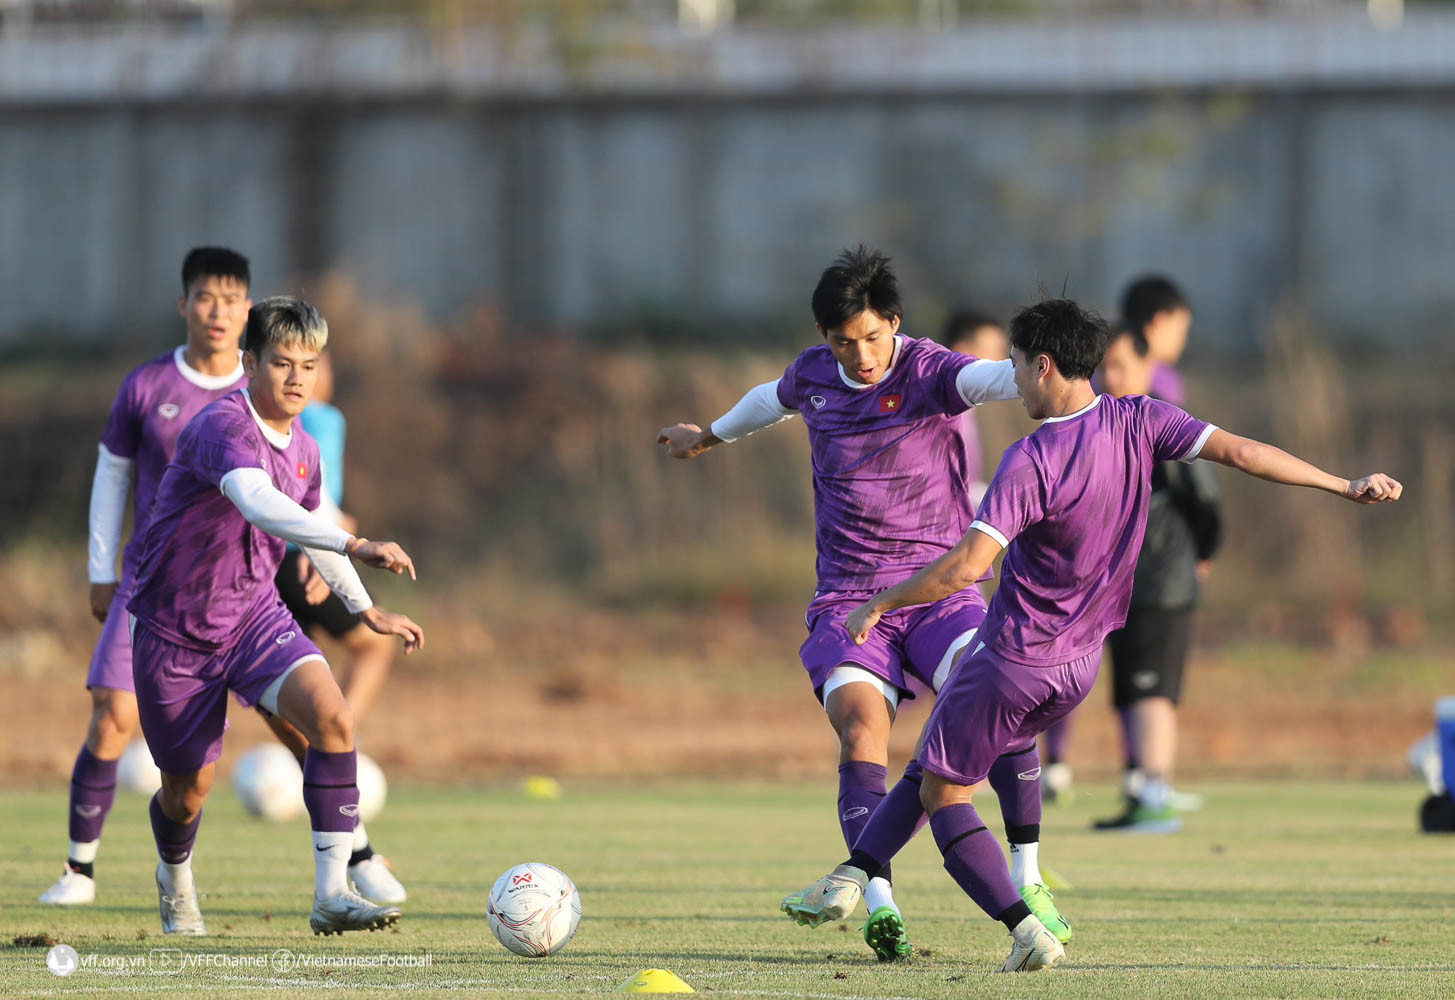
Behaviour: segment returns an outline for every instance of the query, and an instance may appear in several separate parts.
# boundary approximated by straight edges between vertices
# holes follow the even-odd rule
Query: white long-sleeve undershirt
[[[357,613],[371,606],[372,602],[352,562],[343,554],[352,536],[320,514],[308,511],[276,488],[267,472],[260,468],[242,468],[232,470],[223,476],[220,483],[221,491],[254,526],[303,548],[332,590],[338,594],[350,611]]]
[[[972,406],[988,402],[1015,400],[1019,398],[1019,391],[1015,384],[1013,363],[1009,359],[1000,361],[977,359],[960,370],[956,379],[956,386],[963,400]]]
[[[726,413],[711,424],[710,432],[724,442],[731,442],[777,424],[795,415],[797,411],[783,405],[778,396],[779,379],[753,387]],[[997,361],[978,359],[960,369],[956,377],[956,387],[962,399],[969,405],[1016,399],[1020,396],[1014,380],[1014,369],[1011,360]]]
[[[88,578],[92,584],[109,584],[118,582],[117,559],[120,549],[122,528],[132,477],[134,461],[112,454],[103,443],[98,448],[98,458],[90,498],[88,544]]]
[[[724,442],[731,442],[791,418],[797,411],[783,406],[777,395],[779,380],[775,380],[751,388],[730,410],[710,425],[710,432]]]

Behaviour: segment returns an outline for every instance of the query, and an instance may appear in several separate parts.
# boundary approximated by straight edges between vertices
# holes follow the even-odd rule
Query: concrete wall
[[[444,318],[478,303],[502,303],[513,322],[595,325],[638,314],[733,323],[807,321],[806,299],[818,272],[841,246],[865,240],[896,256],[922,324],[962,298],[1004,307],[1031,298],[1040,282],[1108,307],[1124,279],[1147,268],[1165,269],[1190,288],[1199,312],[1199,335],[1233,344],[1252,340],[1280,296],[1302,289],[1318,323],[1336,335],[1444,336],[1455,301],[1455,194],[1448,179],[1455,152],[1455,82],[1428,56],[1415,76],[1307,74],[1298,86],[1248,77],[1248,57],[1234,65],[1241,83],[1199,79],[1130,86],[1122,76],[1065,86],[975,84],[938,49],[908,84],[902,69],[846,78],[831,58],[818,78],[755,88],[713,85],[698,72],[645,59],[654,72],[529,91],[529,74],[440,91],[431,79],[369,93],[319,86],[316,72],[291,88],[261,86],[268,74],[204,98],[188,92],[185,76],[158,89],[85,90],[86,75],[57,73],[47,89],[11,65],[0,80],[0,339],[45,333],[96,338],[167,323],[181,255],[196,242],[228,242],[254,258],[258,291],[273,291],[325,269],[344,269],[375,294],[409,297]],[[0,63],[42,44],[33,40],[0,44]],[[765,39],[760,54],[771,75],[784,40]],[[752,61],[736,38],[732,66]],[[901,58],[913,58],[911,42],[896,40]]]

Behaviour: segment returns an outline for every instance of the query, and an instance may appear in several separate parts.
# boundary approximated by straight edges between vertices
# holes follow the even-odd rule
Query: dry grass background
[[[386,604],[414,613],[430,632],[427,653],[402,662],[383,702],[362,725],[364,747],[394,771],[442,781],[525,773],[786,775],[821,772],[832,758],[832,737],[806,690],[796,656],[803,603],[812,589],[812,500],[803,430],[791,423],[692,463],[671,463],[652,443],[657,427],[678,420],[710,421],[750,385],[774,377],[812,334],[748,353],[585,344],[565,333],[509,331],[488,309],[441,327],[407,306],[370,300],[343,279],[327,278],[313,295],[333,327],[340,405],[350,418],[347,502],[371,535],[404,541],[422,566],[417,587],[373,580]],[[1407,482],[1407,502],[1371,511],[1226,475],[1229,539],[1209,588],[1189,690],[1184,761],[1187,772],[1396,773],[1403,748],[1428,725],[1431,697],[1450,688],[1448,613],[1455,586],[1455,415],[1438,367],[1355,362],[1332,355],[1290,310],[1271,325],[1261,357],[1190,363],[1191,409],[1228,429],[1266,437],[1348,474],[1382,468]],[[162,342],[122,359],[97,363],[17,362],[0,371],[0,431],[9,475],[0,480],[0,562],[8,592],[0,607],[0,676],[11,696],[0,703],[0,774],[12,781],[65,774],[83,730],[88,705],[82,682],[97,628],[86,613],[83,538],[94,445],[120,375]],[[1082,714],[1075,746],[1086,769],[1109,771],[1116,764],[1113,731],[1099,691]],[[980,412],[989,458],[1032,425],[1010,404]],[[234,711],[233,750],[262,736],[256,721]],[[899,732],[906,752],[915,723],[907,717]]]

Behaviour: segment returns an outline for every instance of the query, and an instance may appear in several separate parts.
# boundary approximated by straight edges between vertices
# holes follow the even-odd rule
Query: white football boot
[[[1052,932],[1048,930],[1038,918],[1032,915],[1023,919],[1012,932],[1013,946],[1009,956],[998,972],[1005,973],[1032,971],[1052,968],[1066,953],[1063,945]]]
[[[407,897],[406,889],[393,873],[387,859],[381,855],[375,854],[368,858],[348,867],[348,876],[356,892],[367,899],[378,903],[403,904]]]
[[[39,897],[39,903],[59,905],[80,905],[93,903],[96,891],[94,879],[74,870],[67,866],[61,877]]]
[[[316,935],[341,934],[346,931],[357,930],[378,930],[394,925],[403,914],[397,906],[377,906],[354,892],[343,892],[322,900],[315,899],[309,922],[311,928]]]
[[[780,909],[799,924],[815,927],[827,922],[846,919],[854,912],[865,890],[868,880],[866,873],[858,868],[844,864],[836,867],[834,871],[798,893],[786,897],[781,901]]]
[[[166,865],[158,864],[156,879],[159,896],[159,907],[163,933],[167,935],[205,936],[206,932],[196,890],[189,873],[184,884],[175,884],[165,871]]]

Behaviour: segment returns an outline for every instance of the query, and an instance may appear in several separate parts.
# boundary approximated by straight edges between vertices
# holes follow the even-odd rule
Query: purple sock
[[[310,818],[312,830],[319,832],[352,832],[357,823],[359,794],[356,783],[357,755],[355,750],[338,753],[323,752],[310,747],[306,754],[303,769],[303,796]]]
[[[857,840],[852,846],[853,856],[850,862],[870,873],[871,877],[883,875],[892,860],[926,823],[927,818],[920,800],[922,769],[917,760],[912,760],[907,767],[904,776],[890,791],[866,823]]]
[[[196,840],[201,818],[201,812],[190,823],[178,823],[166,815],[159,802],[160,792],[151,798],[150,811],[151,824],[158,853],[162,861],[174,865],[184,863],[191,854]]]
[[[1039,841],[1039,826],[1042,818],[1041,773],[1040,757],[1033,742],[1029,748],[1004,754],[995,761],[987,777],[999,801],[1008,841],[1013,844],[1035,843]]]
[[[69,826],[69,839],[79,843],[89,843],[100,838],[104,824],[115,798],[118,762],[99,759],[83,744],[74,764],[71,780]]]
[[[1071,716],[1063,716],[1046,731],[1046,744],[1047,756],[1050,763],[1058,763],[1064,758],[1069,738],[1071,726]]]
[[[996,838],[985,827],[973,805],[962,803],[940,808],[930,819],[930,826],[944,858],[944,867],[976,904],[993,918],[1009,922],[1026,905],[1012,882],[1005,858]]]
[[[1138,749],[1136,745],[1134,722],[1131,707],[1118,708],[1118,713],[1122,734],[1127,770],[1135,770],[1139,765]]]

